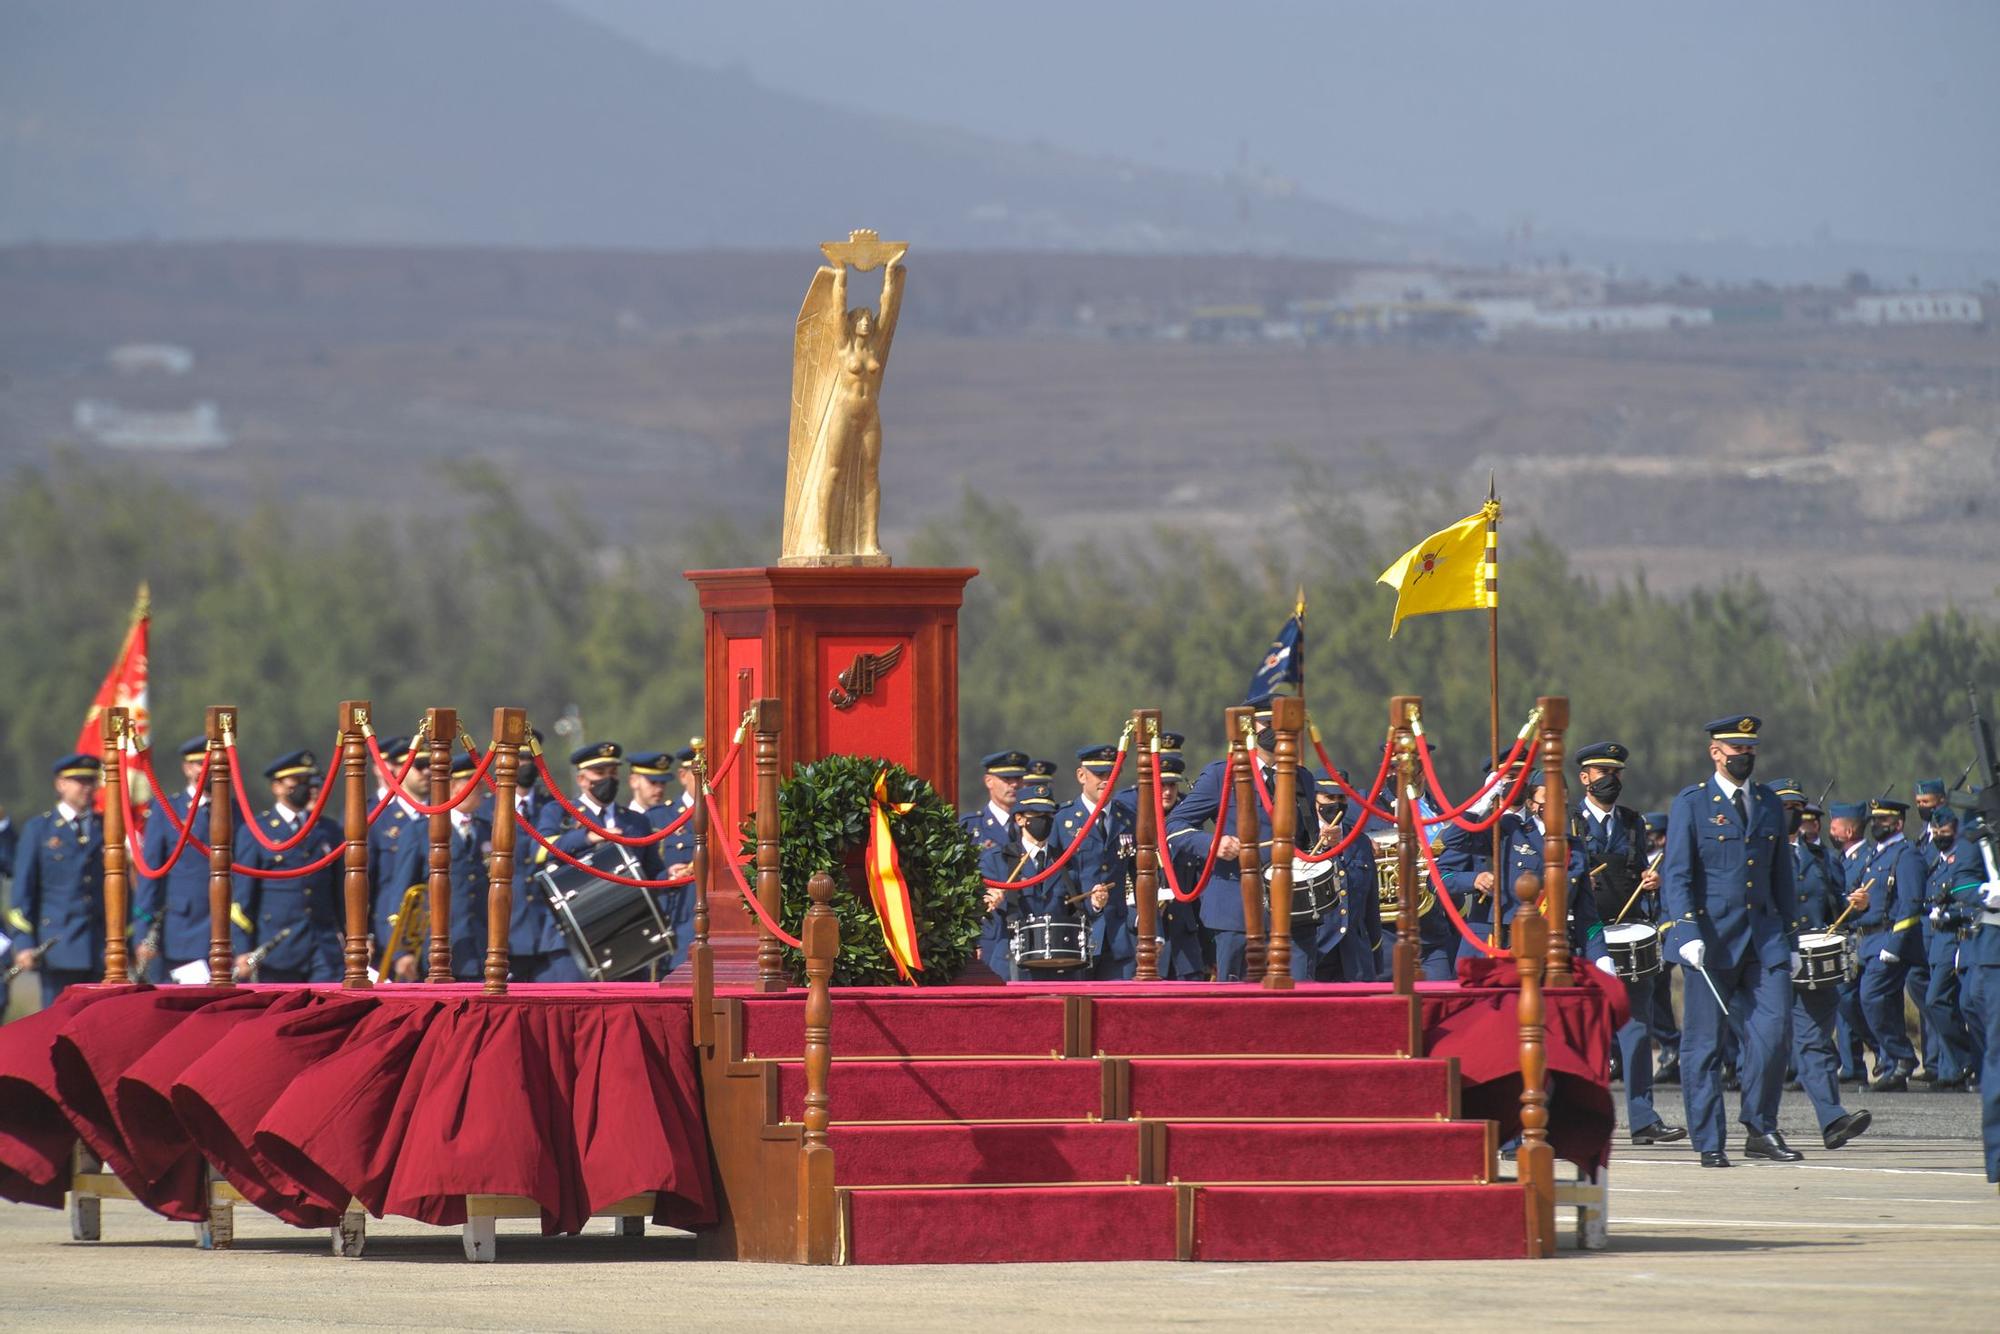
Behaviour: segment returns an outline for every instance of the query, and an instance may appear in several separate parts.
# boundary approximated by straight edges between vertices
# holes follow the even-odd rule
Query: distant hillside
[[[548,0],[16,0],[0,11],[0,240],[279,238],[323,241],[670,248],[786,245],[873,224],[932,247],[1149,252],[1227,250],[1385,258],[1424,251],[1417,236],[1313,199],[1272,195],[1245,202],[1229,182],[995,141],[812,103],[651,51]]]

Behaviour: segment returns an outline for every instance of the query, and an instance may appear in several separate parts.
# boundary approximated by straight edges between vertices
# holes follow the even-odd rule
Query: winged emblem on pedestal
[[[828,692],[829,701],[840,711],[850,709],[861,699],[873,693],[877,683],[900,661],[905,647],[899,644],[881,653],[859,653],[849,667],[838,674],[836,686]]]

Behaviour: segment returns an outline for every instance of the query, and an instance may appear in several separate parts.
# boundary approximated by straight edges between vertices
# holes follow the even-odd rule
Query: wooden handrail
[[[527,734],[525,709],[501,707],[494,710],[491,742],[492,758],[491,776],[495,791],[494,815],[488,871],[488,945],[483,967],[483,995],[506,995],[509,968],[513,878],[516,855],[516,802],[520,748]]]
[[[1292,989],[1295,985],[1291,970],[1291,914],[1294,842],[1297,831],[1297,777],[1300,735],[1304,724],[1304,702],[1299,697],[1282,697],[1272,700],[1272,725],[1275,736],[1274,767],[1272,786],[1270,902],[1267,943],[1262,984],[1266,989]]]
[[[1136,850],[1134,882],[1136,948],[1135,981],[1158,981],[1157,899],[1161,832],[1155,818],[1155,800],[1159,784],[1159,743],[1161,715],[1159,710],[1141,709],[1133,713],[1133,735],[1138,757],[1135,835]]]
[[[692,1028],[694,1044],[704,1049],[712,1047],[714,1040],[714,999],[713,956],[709,938],[709,880],[711,861],[707,794],[709,790],[705,741],[700,737],[691,738],[696,785],[696,798],[691,817],[693,846],[692,865],[694,904],[693,921],[694,937],[688,956],[692,982]]]
[[[428,836],[429,840],[427,894],[430,932],[427,983],[448,983],[453,980],[451,942],[451,856],[452,824],[450,811],[437,810],[429,816]],[[457,714],[454,708],[431,708],[426,713],[428,804],[436,808],[451,801],[453,749],[457,733]],[[384,960],[385,971],[392,960]]]
[[[832,877],[820,871],[808,883],[810,903],[801,928],[807,991],[804,1019],[803,1070],[805,1085],[802,1120],[803,1130],[798,1167],[798,1259],[803,1264],[830,1264],[835,1262],[838,1234],[833,1153],[829,1141],[830,1107],[828,1086],[831,1066],[830,1035],[831,1006],[830,983],[839,947],[839,925],[831,904],[835,886]]]
[[[364,730],[370,723],[370,704],[366,701],[348,700],[340,705],[340,768],[344,800],[344,923],[345,927],[343,987],[363,990],[371,985],[368,975],[370,914],[370,891],[368,869],[368,801],[366,781],[367,757]]]
[[[1543,887],[1533,873],[1523,873],[1515,887],[1518,902],[1513,943],[1520,984],[1517,1012],[1522,1080],[1520,1119],[1522,1130],[1516,1157],[1518,1178],[1524,1189],[1529,1258],[1541,1258],[1555,1253],[1553,1153],[1547,1134],[1548,1120],[1543,985],[1544,955],[1549,928],[1534,904]]]
[[[1540,697],[1537,702],[1541,715],[1539,746],[1545,783],[1542,898],[1542,906],[1548,927],[1547,954],[1547,980],[1549,986],[1570,986],[1573,980],[1569,924],[1569,824],[1564,775],[1564,736],[1568,723],[1568,701],[1566,697]]]
[[[1255,761],[1246,743],[1246,731],[1254,732],[1254,709],[1242,705],[1225,710],[1230,756],[1235,762],[1234,799],[1236,819],[1235,835],[1239,843],[1239,881],[1243,907],[1245,943],[1244,980],[1261,978],[1264,968],[1263,892],[1259,846],[1262,828],[1254,776],[1250,767]],[[1226,833],[1218,819],[1215,834],[1218,839]]]
[[[121,752],[129,717],[124,708],[112,707],[101,716],[102,788],[104,796],[102,886],[105,910],[104,982],[123,983],[130,982],[129,957],[130,886],[126,845],[123,795],[124,781]]]
[[[1394,696],[1390,703],[1391,780],[1395,785],[1394,799],[1397,830],[1398,891],[1396,941],[1392,958],[1392,981],[1395,994],[1413,995],[1420,959],[1420,926],[1417,904],[1419,899],[1418,876],[1427,873],[1417,851],[1419,809],[1413,795],[1416,789],[1416,765],[1413,720],[1421,715],[1421,696]]]
[[[756,895],[771,920],[779,921],[782,909],[781,817],[779,807],[778,751],[781,716],[779,700],[761,697],[753,702],[755,773]],[[755,989],[760,992],[785,991],[789,981],[778,940],[760,920]]]
[[[231,929],[233,836],[233,794],[225,747],[233,745],[237,714],[236,706],[209,706],[205,716],[205,733],[207,737],[209,829],[210,986],[234,985],[234,953]],[[187,819],[193,820],[195,812],[191,805]]]

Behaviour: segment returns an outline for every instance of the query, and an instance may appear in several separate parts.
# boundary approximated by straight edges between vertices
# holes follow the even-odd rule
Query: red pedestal
[[[928,779],[948,802],[957,794],[957,621],[965,584],[978,572],[971,568],[768,567],[685,572],[698,591],[705,632],[705,732],[712,764],[721,762],[752,699],[776,698],[782,706],[779,758],[781,778],[797,764],[837,753],[874,756],[895,762]],[[755,923],[735,892],[717,892],[730,882],[717,877],[710,893],[711,931],[718,981],[754,976]],[[717,797],[730,829],[714,831],[717,838],[735,838],[734,829],[753,804],[754,769],[747,749]]]

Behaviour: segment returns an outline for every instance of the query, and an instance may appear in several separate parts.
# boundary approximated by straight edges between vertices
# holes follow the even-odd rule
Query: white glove
[[[1705,942],[1699,939],[1692,939],[1678,947],[1677,955],[1689,966],[1701,971],[1705,957]]]
[[[1609,976],[1617,976],[1616,963],[1608,956],[1593,959],[1594,965]]]
[[[1896,951],[1889,949],[1884,949],[1879,952],[1879,961],[1885,964],[1895,964],[1901,961]]]
[[[1789,954],[1789,970],[1793,973],[1797,973],[1801,963],[1801,956],[1798,952],[1794,951]]]
[[[1984,906],[1989,910],[2000,911],[2000,880],[1986,882],[1981,888],[1981,896]]]

